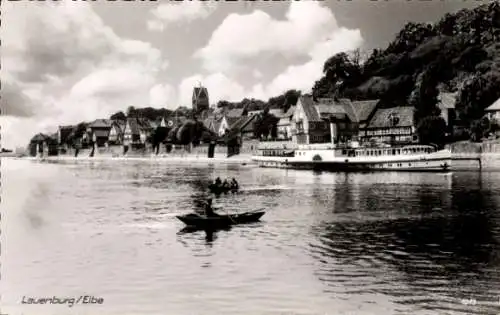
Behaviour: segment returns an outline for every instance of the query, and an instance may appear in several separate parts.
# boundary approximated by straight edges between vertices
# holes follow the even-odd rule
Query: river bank
[[[92,157],[92,148],[80,149],[76,158],[74,149],[70,149],[63,154],[55,156],[47,156],[46,154],[44,159],[53,160],[96,160],[102,159],[125,160],[145,160],[158,160],[201,163],[242,163],[253,164],[251,157],[255,154],[259,142],[253,141],[249,141],[244,143],[240,150],[240,154],[227,158],[227,147],[223,146],[215,146],[213,159],[208,157],[208,146],[202,145],[197,147],[187,148],[183,146],[174,147],[168,154],[163,146],[157,154],[150,148],[146,148],[137,150],[130,150],[124,154],[123,146],[113,146],[96,148]],[[481,170],[485,171],[496,170],[500,170],[500,141],[487,141],[480,143],[475,143],[464,141],[450,144],[445,147],[452,150],[453,170]],[[31,157],[31,159],[38,159],[41,157]]]
[[[451,149],[453,161],[453,170],[476,170],[480,169],[484,171],[496,170],[500,170],[500,142],[496,140],[494,141],[485,141],[480,143],[476,143],[468,141],[464,141],[453,143],[447,146],[447,148]]]

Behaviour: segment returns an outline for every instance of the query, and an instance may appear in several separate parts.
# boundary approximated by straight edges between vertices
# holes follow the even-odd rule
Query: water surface
[[[257,168],[249,165],[201,164],[145,160],[125,161],[61,161],[54,163],[3,159],[2,164],[2,255],[1,265],[2,313],[11,314],[348,314],[499,314],[500,308],[500,173],[460,173],[448,174],[406,173],[340,174]],[[183,225],[174,215],[192,211],[200,198],[205,196],[204,187],[217,176],[238,178],[242,191],[238,194],[222,196],[214,200],[215,204],[230,212],[265,208],[267,212],[261,222],[208,234],[204,232],[180,233]],[[83,294],[105,299],[102,305],[28,305],[20,303],[24,297],[78,297]],[[477,305],[465,305],[467,299],[474,299]]]

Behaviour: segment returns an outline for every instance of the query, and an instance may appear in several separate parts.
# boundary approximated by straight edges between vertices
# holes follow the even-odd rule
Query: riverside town
[[[499,153],[500,113],[499,27],[487,17],[499,15],[499,3],[493,2],[469,11],[465,10],[446,16],[436,24],[408,23],[385,50],[377,49],[365,57],[359,50],[335,54],[324,62],[323,77],[318,78],[310,94],[293,89],[268,100],[245,99],[240,102],[220,101],[212,106],[210,102],[210,91],[201,84],[193,88],[191,105],[179,107],[173,111],[162,108],[142,108],[130,106],[126,111],[75,125],[60,125],[54,134],[35,134],[23,155],[47,158],[59,156],[84,157],[191,156],[211,158],[241,155],[263,167],[304,168],[335,170],[413,170],[446,171],[465,164],[476,168],[499,162],[485,153]],[[481,17],[480,27],[472,27],[472,16]]]

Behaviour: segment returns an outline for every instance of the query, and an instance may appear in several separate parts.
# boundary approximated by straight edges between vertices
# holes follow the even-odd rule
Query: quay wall
[[[488,141],[480,143],[476,143],[464,141],[451,144],[446,146],[452,150],[453,165],[453,169],[460,170],[476,170],[480,169],[484,171],[496,170],[500,170],[500,142],[496,141]]]
[[[94,157],[149,157],[153,156],[160,157],[185,157],[208,158],[209,144],[201,144],[201,145],[194,147],[179,145],[174,145],[168,154],[165,144],[159,147],[158,154],[153,150],[152,146],[147,146],[142,149],[129,149],[125,155],[124,153],[124,148],[120,145],[114,145],[106,147],[98,147],[94,152]],[[240,155],[250,157],[257,152],[258,140],[249,140],[243,142],[240,148]],[[228,150],[226,145],[216,145],[214,151],[214,158],[222,158],[227,156]],[[78,151],[78,158],[89,158],[93,148],[85,148]],[[70,148],[65,153],[59,154],[59,156],[70,157],[75,157],[75,150]]]

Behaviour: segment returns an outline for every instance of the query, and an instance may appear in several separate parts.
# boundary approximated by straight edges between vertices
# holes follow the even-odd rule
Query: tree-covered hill
[[[329,58],[324,64],[323,75],[315,84],[313,90],[313,97],[346,97],[354,99],[381,99],[384,106],[392,106],[404,104],[413,104],[417,109],[417,118],[422,119],[436,114],[437,96],[439,92],[459,92],[456,106],[459,118],[469,126],[482,117],[485,109],[500,97],[500,2],[494,2],[469,10],[465,9],[453,14],[447,14],[436,24],[407,23],[387,48],[373,50],[364,63],[360,62],[359,54],[339,53]]]

